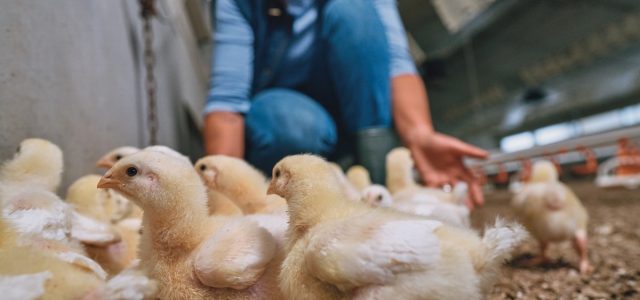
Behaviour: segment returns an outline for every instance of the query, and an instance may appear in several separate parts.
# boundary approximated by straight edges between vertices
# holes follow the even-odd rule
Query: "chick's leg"
[[[576,234],[573,240],[573,244],[574,248],[580,257],[579,269],[582,274],[587,274],[591,272],[591,267],[589,261],[588,253],[587,238],[586,232],[583,230],[579,230]]]

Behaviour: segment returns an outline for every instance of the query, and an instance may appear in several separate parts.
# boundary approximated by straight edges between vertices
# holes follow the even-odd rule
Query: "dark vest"
[[[272,0],[234,0],[241,13],[253,30],[254,36],[254,60],[252,86],[252,95],[272,86],[278,68],[288,49],[292,33],[293,19],[286,11],[286,7],[278,1]],[[319,6],[319,12],[326,0],[317,1]]]

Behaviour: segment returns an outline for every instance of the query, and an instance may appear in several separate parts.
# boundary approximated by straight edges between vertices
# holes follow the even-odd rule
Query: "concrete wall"
[[[61,147],[65,155],[64,188],[77,177],[97,171],[94,166],[96,159],[110,149],[123,145],[146,146],[146,100],[143,87],[141,24],[137,1],[67,0],[48,1],[30,0],[4,0],[0,12],[0,161],[10,158],[21,140],[30,137],[41,137],[51,140]],[[159,143],[174,147],[194,158],[202,154],[199,129],[201,108],[205,97],[208,65],[193,34],[183,0],[159,1],[160,20],[153,23],[156,36],[155,46],[158,57],[157,69],[159,102]]]

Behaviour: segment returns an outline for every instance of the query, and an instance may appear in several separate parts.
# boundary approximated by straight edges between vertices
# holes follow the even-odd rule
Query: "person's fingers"
[[[484,203],[484,197],[481,186],[479,185],[477,181],[472,181],[474,182],[468,182],[469,188],[469,192],[472,202],[473,200],[474,205],[479,207],[483,205]]]
[[[415,166],[423,182],[422,183],[430,187],[437,179],[431,171],[425,157],[423,155],[420,151],[420,149],[415,147],[411,147],[410,150],[411,151],[413,160],[414,160]]]
[[[449,182],[450,182],[447,177],[443,176],[437,175],[432,174],[429,178],[425,183],[426,186],[434,188],[438,188],[444,186],[442,185],[449,184]]]
[[[463,142],[455,138],[451,138],[449,142],[451,147],[460,154],[462,155],[480,159],[484,159],[488,157],[488,152],[482,149]]]

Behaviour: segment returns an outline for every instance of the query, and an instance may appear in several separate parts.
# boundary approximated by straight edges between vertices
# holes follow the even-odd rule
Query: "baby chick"
[[[418,184],[414,181],[413,172],[414,163],[409,150],[403,147],[398,147],[389,152],[386,157],[386,185],[389,191],[392,195],[404,189],[419,187]]]
[[[214,185],[214,181],[217,173],[213,170],[213,166],[208,166],[205,157],[196,162],[195,167],[203,182],[207,187],[209,215],[236,216],[243,214],[241,209],[231,200],[223,194],[210,187]]]
[[[200,159],[196,162],[195,167],[208,188],[221,194],[232,201],[241,209],[244,214],[267,213],[283,213],[286,209],[286,203],[282,198],[266,195],[267,185],[267,181],[263,174],[243,160],[229,156],[219,155],[212,155]],[[224,198],[219,198],[214,201],[213,206],[224,205]],[[222,204],[214,203],[221,200]]]
[[[97,185],[101,177],[96,175],[88,175],[80,178],[73,183],[68,189],[66,199],[78,212],[104,222],[114,223],[113,228],[122,239],[117,243],[102,246],[92,245],[85,245],[88,256],[97,261],[108,273],[113,275],[119,273],[130,265],[137,257],[137,252],[140,236],[141,219],[133,218],[122,219],[122,216],[128,214],[133,204],[123,196],[112,190],[108,189],[98,189]]]
[[[531,177],[529,181],[525,183],[512,200],[512,206],[522,223],[539,242],[540,246],[540,257],[534,263],[546,260],[546,250],[549,243],[571,240],[580,257],[579,271],[584,274],[589,272],[591,268],[589,262],[587,244],[587,232],[588,214],[578,198],[571,189],[558,180],[558,174],[553,163],[543,160],[534,163]]]
[[[131,202],[125,197],[117,193],[110,190],[103,190],[100,197],[104,199],[104,206],[108,213],[111,214],[112,221],[116,221],[129,218],[141,218],[143,213],[139,207]],[[129,146],[125,146],[114,149],[110,151],[99,159],[96,164],[97,167],[109,169],[118,161],[124,157],[140,151],[139,148]],[[154,147],[163,147],[161,146],[151,146]]]
[[[8,185],[14,187],[27,187],[30,189],[40,189],[55,192],[60,184],[63,167],[63,155],[58,146],[44,139],[31,138],[23,140],[17,150],[13,158],[5,162],[0,173],[0,180],[4,185]]]
[[[527,232],[519,225],[506,225],[500,222],[485,231],[484,238],[480,239],[473,231],[448,226],[434,220],[385,209],[371,208],[364,204],[346,200],[337,179],[327,163],[321,158],[311,155],[297,155],[283,158],[274,168],[269,191],[285,198],[289,206],[288,253],[281,267],[280,286],[287,299],[482,299],[494,283],[501,264],[510,254],[513,248],[525,238]]]
[[[448,203],[437,200],[432,201],[410,202],[404,202],[396,203],[390,193],[384,186],[378,185],[371,185],[363,190],[363,202],[373,207],[389,207],[403,212],[425,216],[429,217],[435,220],[441,221],[450,225],[467,228],[470,226],[469,211],[465,206]]]
[[[77,254],[75,250],[59,251],[67,245],[47,241],[31,234],[17,231],[5,217],[0,214],[0,292],[5,299],[78,299],[93,292],[94,289],[99,288],[105,275],[100,269],[92,269],[90,265],[78,264],[67,259]],[[4,206],[3,200],[0,196],[0,206]]]
[[[241,217],[230,220],[224,217],[209,217],[206,208],[206,190],[194,168],[174,156],[156,151],[143,150],[120,160],[105,174],[99,183],[99,188],[111,188],[123,194],[143,208],[143,230],[140,248],[141,268],[159,283],[159,299],[281,299],[277,284],[277,277],[281,255],[277,242],[269,231],[253,220]]]
[[[147,299],[153,294],[153,283],[143,275],[138,273],[134,274],[126,273],[127,280],[123,281],[120,274],[105,283],[106,273],[94,262],[70,249],[65,249],[65,245],[41,239],[37,236],[18,232],[0,215],[0,293],[3,299],[118,299],[138,300]]]
[[[368,171],[365,167],[358,165],[354,165],[347,170],[346,175],[350,183],[357,189],[362,192],[366,187],[371,186],[371,182],[370,175]]]
[[[108,225],[77,213],[53,193],[57,188],[61,178],[63,159],[62,152],[57,145],[42,139],[27,139],[22,142],[13,158],[5,162],[0,169],[0,197],[3,198],[4,205],[2,213],[19,231],[39,235],[46,239],[59,241],[71,244],[72,240],[78,240],[90,244],[107,244],[117,242],[119,238]]]
[[[426,202],[428,203],[439,202],[455,204],[466,204],[470,208],[470,203],[466,196],[466,191],[460,192],[461,188],[467,188],[461,185],[450,192],[446,192],[440,189],[425,187],[416,183],[413,177],[413,172],[414,162],[408,149],[403,147],[399,147],[394,149],[388,153],[386,158],[387,176],[387,187],[394,199],[395,203],[403,203],[408,202],[419,203]]]

